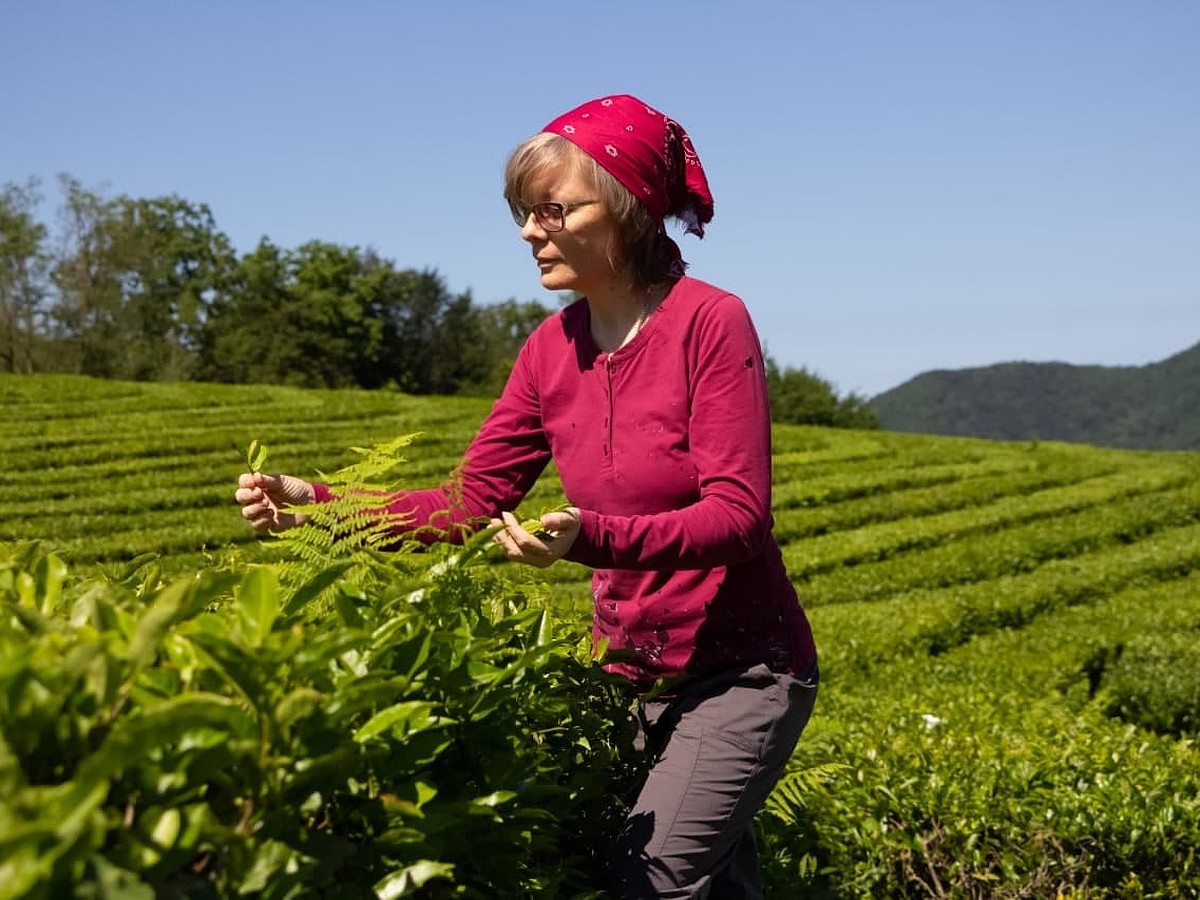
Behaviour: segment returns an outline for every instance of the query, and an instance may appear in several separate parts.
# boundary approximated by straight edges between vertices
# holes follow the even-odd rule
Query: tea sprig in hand
[[[521,528],[540,540],[545,540],[557,538],[560,532],[547,530],[542,523],[540,518],[531,518],[520,522]]]
[[[246,461],[249,473],[262,473],[269,455],[269,450],[267,446],[256,439],[251,442],[247,450]]]
[[[544,513],[539,518],[520,521],[510,512],[503,512],[500,519],[493,519],[491,523],[496,529],[493,539],[509,559],[542,568],[550,565],[565,555],[577,537],[580,527],[579,510],[571,506],[562,506]]]
[[[543,507],[538,517],[525,519],[520,523],[520,527],[541,540],[554,539],[560,536],[561,530],[549,529],[543,524],[542,519],[549,514],[569,511],[573,508],[567,501],[550,507]]]

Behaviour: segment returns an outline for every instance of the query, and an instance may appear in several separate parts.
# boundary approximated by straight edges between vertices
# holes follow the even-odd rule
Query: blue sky
[[[679,237],[693,273],[746,299],[768,352],[784,365],[807,366],[845,390],[872,396],[923,371],[1028,359],[1138,366],[1200,342],[1200,4],[1190,0],[1010,0],[1006,2],[615,2],[601,3],[204,2],[6,0],[1,4],[0,183],[40,176],[52,201],[59,171],[111,193],[152,196],[174,193],[207,204],[240,251],[266,237],[291,248],[311,238],[375,248],[402,266],[437,268],[454,290],[470,289],[477,302],[533,297],[552,304],[500,198],[502,164],[511,148],[563,110],[605,93],[632,92],[679,120],[692,135],[716,197],[716,217],[703,240]]]

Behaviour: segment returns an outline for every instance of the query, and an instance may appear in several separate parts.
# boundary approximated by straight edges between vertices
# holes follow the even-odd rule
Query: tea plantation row
[[[775,435],[775,531],[816,631],[824,674],[818,710],[796,753],[794,791],[780,790],[762,821],[765,872],[773,896],[1192,896],[1200,889],[1200,749],[1200,455],[1120,452],[1060,444],[1010,443],[779,426]],[[271,446],[270,468],[314,477],[352,461],[350,449],[421,431],[402,472],[413,485],[429,484],[450,472],[487,408],[486,402],[398,395],[196,385],[138,385],[67,378],[0,377],[0,544],[40,538],[55,546],[77,573],[112,571],[142,553],[155,554],[165,577],[270,558],[270,552],[243,526],[230,496],[252,438]],[[517,594],[546,595],[555,614],[581,629],[590,615],[586,569],[562,562],[544,573],[502,565],[486,567]],[[525,515],[562,500],[551,470],[523,505]]]

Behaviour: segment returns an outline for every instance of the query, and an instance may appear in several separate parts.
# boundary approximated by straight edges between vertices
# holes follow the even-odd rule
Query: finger
[[[525,529],[517,518],[510,512],[503,512],[502,514],[505,524],[505,529],[515,544],[523,550],[542,553],[549,552],[545,544],[537,537]]]
[[[234,494],[235,501],[242,505],[262,502],[265,498],[263,492],[257,488],[252,488],[244,487],[238,489]]]
[[[488,523],[487,530],[491,531],[491,538],[494,544],[501,544],[501,533],[505,531],[504,520],[497,518],[491,518]]]
[[[273,518],[273,512],[267,504],[259,503],[252,503],[244,506],[241,512],[244,518],[253,523],[265,519]]]
[[[262,533],[269,531],[273,523],[272,517],[261,515],[248,518],[249,524],[257,531]]]
[[[548,530],[559,534],[570,531],[578,527],[579,523],[579,519],[568,511],[555,511],[542,516],[541,520],[544,527]]]
[[[547,559],[553,555],[553,551],[542,540],[530,534],[527,538],[517,538],[513,539],[524,561],[531,562]]]
[[[290,515],[277,515],[272,518],[268,525],[268,531],[275,533],[283,532],[291,529],[296,523],[295,517]]]
[[[528,530],[514,514],[510,512],[503,512],[505,529],[518,543],[524,545],[530,541],[540,544],[536,534]]]
[[[521,558],[521,551],[519,547],[510,535],[506,531],[502,530],[495,535],[494,540],[508,558]]]
[[[275,475],[262,473],[258,473],[258,480],[257,484],[263,491],[272,496],[283,497],[286,495],[286,486],[284,480],[284,476],[276,474]]]
[[[506,511],[501,513],[501,529],[497,534],[503,546],[519,552],[523,536],[527,535],[520,523],[512,513]]]
[[[256,486],[256,473],[242,473],[238,479],[239,488],[252,488]]]

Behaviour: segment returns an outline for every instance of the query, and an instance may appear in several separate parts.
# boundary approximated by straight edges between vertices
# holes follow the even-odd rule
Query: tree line
[[[289,384],[301,387],[395,389],[414,394],[498,395],[521,343],[552,310],[532,299],[476,305],[469,292],[453,293],[437,270],[401,268],[375,251],[314,240],[295,248],[281,247],[264,236],[253,249],[240,255],[218,227],[209,206],[174,195],[155,197],[108,196],[62,174],[56,227],[48,227],[38,216],[45,196],[36,177],[0,188],[0,373],[66,372],[122,380]],[[768,378],[776,421],[875,428],[874,417],[863,398],[838,397],[831,384],[804,369],[782,369],[768,357]]]

